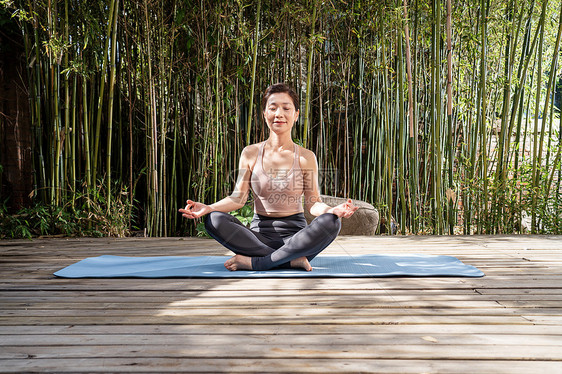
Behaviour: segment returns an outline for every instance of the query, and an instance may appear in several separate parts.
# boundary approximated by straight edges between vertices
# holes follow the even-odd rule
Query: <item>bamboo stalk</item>
[[[32,87],[34,106],[33,104],[34,126],[34,143],[38,151],[38,156],[39,182],[35,181],[38,185],[46,187],[47,185],[47,180],[45,160],[43,145],[42,136],[41,105],[42,99],[40,83],[41,81],[41,71],[40,46],[38,16],[33,7],[34,2],[30,0],[28,2],[28,8],[32,18],[34,45],[33,53],[34,51],[34,75],[35,83],[30,85]],[[47,197],[44,188],[39,189],[39,195],[42,201],[46,201]]]
[[[77,165],[76,150],[77,130],[76,132],[77,124],[76,118],[77,120],[76,108],[78,104],[77,99],[77,77],[75,76],[73,80],[72,97],[72,111],[71,118],[72,116],[71,131],[71,174],[72,202],[72,206],[74,209],[76,200],[77,192],[76,190],[77,186],[77,171],[76,173]]]
[[[531,27],[532,13],[534,2],[531,5],[529,12],[529,16],[527,24],[527,32],[523,48],[526,53],[526,58],[522,52],[521,57],[522,62],[520,62],[518,70],[518,76],[520,83],[519,83],[514,96],[512,112],[510,119],[510,125],[507,133],[511,133],[515,124],[515,119],[517,118],[517,124],[518,128],[516,132],[518,135],[520,132],[520,126],[522,117],[518,114],[523,113],[518,109],[522,105],[525,88],[525,83],[528,75],[527,71],[536,47],[541,28],[537,27],[532,43],[529,48],[528,39],[530,37]],[[516,166],[517,164],[517,158],[516,160]],[[509,141],[509,136],[507,140]]]
[[[305,148],[309,148],[308,141],[311,111],[312,82],[313,70],[312,72],[314,50],[315,46],[315,34],[315,27],[317,16],[318,1],[315,0],[313,6],[313,11],[311,27],[310,40],[310,45],[308,54],[307,71],[305,110],[303,129],[303,145]]]
[[[383,77],[383,82],[382,87],[384,87],[383,94],[383,100],[384,108],[381,114],[384,125],[385,132],[384,133],[384,150],[382,154],[386,154],[385,161],[385,166],[384,168],[385,172],[383,176],[384,184],[386,188],[384,192],[385,192],[386,197],[385,201],[387,206],[386,209],[386,217],[389,236],[393,234],[392,225],[393,220],[392,216],[393,198],[392,190],[393,184],[393,151],[390,139],[391,139],[391,126],[390,121],[388,91],[385,87],[388,87],[387,83],[388,77],[386,68]],[[386,60],[385,45],[384,40],[382,43],[382,63],[384,67],[387,66]]]
[[[422,197],[420,191],[420,181],[419,170],[420,166],[419,157],[419,126],[417,121],[419,108],[414,106],[418,96],[412,86],[411,102],[410,121],[412,125],[413,134],[410,140],[412,175],[411,181],[412,186],[410,191],[412,204],[411,210],[412,232],[417,234],[419,230],[419,223],[421,215],[420,205],[422,207]],[[414,34],[413,39],[417,45],[419,20],[418,13],[418,1],[415,0],[414,13],[415,13],[413,30]],[[412,85],[413,86],[416,79],[419,75],[416,70],[419,69],[417,62],[418,58],[417,52],[414,56],[414,70],[411,75]],[[409,38],[407,38],[407,42],[409,46]],[[410,64],[410,58],[408,58],[408,64]]]
[[[178,150],[180,119],[179,117],[180,113],[180,101],[176,98],[174,105],[174,114],[175,112],[173,131],[173,136],[171,176],[170,199],[170,212],[174,212],[175,204],[182,204],[178,200],[177,192],[178,192],[177,172],[179,163],[177,159],[178,155]],[[177,214],[170,214],[170,224],[171,228],[177,227]],[[174,92],[178,93],[178,81],[174,81]]]
[[[453,136],[454,132],[453,125],[453,109],[452,76],[453,71],[452,60],[452,9],[451,0],[447,0],[446,32],[447,46],[447,117],[448,129],[447,146],[446,146],[448,157],[448,190],[447,198],[449,234],[453,236],[456,217],[456,212],[455,208],[456,200],[453,195],[453,169],[455,150],[456,148],[453,144]]]
[[[532,220],[531,229],[532,233],[536,233],[538,221],[537,214],[537,209],[540,175],[539,169],[541,165],[542,149],[542,144],[539,143],[539,137],[538,135],[540,106],[542,82],[542,63],[543,57],[544,27],[548,0],[544,0],[542,5],[541,16],[537,27],[537,31],[540,29],[538,49],[537,50],[537,60],[538,64],[537,71],[537,87],[536,92],[534,121],[533,138],[533,150],[532,173]],[[544,128],[545,121],[543,120],[541,128],[540,142],[543,140]]]
[[[364,61],[364,47],[362,41],[359,39],[359,57],[358,55],[359,81],[358,94],[359,110],[357,116],[357,124],[355,127],[355,142],[354,142],[356,150],[354,153],[353,161],[353,165],[363,165],[363,144],[364,122],[364,102],[363,98],[365,70]],[[365,184],[363,180],[363,168],[353,168],[353,174],[352,187],[355,187],[351,194],[360,199],[364,199],[364,188]]]
[[[261,0],[258,0],[257,6],[256,17],[255,35],[253,49],[252,70],[252,74],[250,94],[250,102],[249,106],[247,122],[246,131],[246,143],[248,146],[251,142],[251,129],[253,113],[255,90],[255,83],[257,63],[257,54],[259,42],[259,30],[260,22],[261,4]]]
[[[60,81],[59,61],[56,60],[59,51],[53,46],[49,54],[49,68],[51,81],[50,84],[50,95],[53,99],[52,104],[52,118],[54,130],[54,136],[51,156],[54,164],[51,174],[51,205],[58,206],[61,201],[61,191],[62,187],[61,178],[61,162],[63,147],[62,141],[64,136],[61,131],[62,121],[60,115],[60,97],[59,93]],[[55,38],[57,34],[55,22],[58,16],[56,1],[54,4],[49,0],[48,5],[48,24],[51,38]]]
[[[537,164],[541,165],[545,132],[545,127],[547,116],[549,105],[554,106],[554,100],[550,103],[551,94],[557,78],[557,66],[560,48],[562,33],[562,6],[561,6],[559,18],[558,28],[550,70],[550,74],[546,92],[546,96],[543,111],[543,117],[539,147]],[[548,177],[548,181],[544,187],[544,196],[549,196],[551,186],[554,175],[555,168],[553,168],[550,177]],[[552,120],[554,116],[552,111],[550,118],[551,120],[549,128],[550,135],[552,131]],[[556,158],[559,160],[562,146],[559,143],[558,148],[558,154]],[[548,155],[545,160],[547,165],[549,164]],[[555,161],[553,165],[558,164]],[[552,138],[549,135],[549,140]],[[537,91],[541,88],[539,87]]]
[[[506,158],[505,155],[506,151],[505,146],[509,141],[507,138],[511,137],[511,133],[507,133],[508,127],[508,115],[510,107],[511,91],[511,74],[512,66],[511,39],[514,28],[512,27],[511,33],[507,33],[507,37],[505,49],[505,56],[504,69],[505,81],[503,89],[503,97],[500,136],[498,140],[498,146],[497,163],[495,181],[495,190],[496,192],[495,205],[493,213],[495,220],[501,220],[505,213],[504,207],[506,198],[504,193],[505,191],[505,183],[507,176],[507,166],[505,163]],[[507,3],[505,19],[511,23],[514,1]],[[501,227],[502,224],[497,225]]]
[[[109,45],[111,38],[113,27],[113,18],[117,16],[114,12],[115,8],[115,2],[118,0],[111,0],[109,8],[109,13],[106,34],[105,45],[103,51],[103,55],[100,80],[100,86],[97,107],[97,112],[95,132],[93,148],[92,167],[92,179],[94,183],[97,183],[97,175],[99,151],[99,143],[101,127],[102,113],[104,100],[105,86],[105,77],[107,68],[108,58],[110,51],[110,47]]]
[[[220,134],[220,114],[219,110],[220,96],[220,78],[219,74],[220,70],[220,52],[217,52],[215,63],[215,120],[214,118],[215,126],[215,136],[216,142],[214,146],[213,169],[213,201],[217,201],[219,185],[218,186],[219,172],[219,152],[221,135]],[[219,31],[219,41],[221,36]],[[218,46],[220,50],[220,40]]]
[[[508,133],[511,133],[512,129],[515,125],[515,118],[517,118],[515,136],[515,151],[509,156],[514,158],[514,180],[516,184],[520,182],[520,176],[521,174],[519,164],[520,160],[524,158],[525,154],[525,142],[527,132],[525,128],[522,147],[521,146],[521,136],[524,101],[524,85],[520,84],[516,89],[516,93],[514,96],[512,112],[510,120],[510,125]],[[534,2],[532,2],[529,8],[524,37],[517,76],[525,80],[526,78],[526,74],[522,76],[521,71],[525,64],[525,71],[528,66],[527,58],[531,53],[529,45],[531,32],[532,11],[534,7]],[[523,190],[518,192],[515,203],[521,203]],[[522,216],[522,209],[519,210],[518,217],[518,222],[521,222]],[[522,8],[520,15],[520,20],[519,24],[521,24],[524,11]],[[521,157],[518,153],[520,149],[523,149]],[[508,136],[507,140],[509,145],[510,138]]]
[[[64,165],[63,170],[64,176],[62,179],[64,182],[64,187],[71,187],[71,194],[75,190],[74,185],[71,185],[70,179],[72,174],[71,168],[73,167],[71,160],[71,142],[70,111],[70,91],[69,72],[67,72],[64,77],[63,83],[64,89],[64,140],[65,138],[64,147]],[[65,0],[64,5],[64,35],[63,37],[66,44],[70,43],[69,30],[69,4],[68,0]],[[69,68],[69,53],[65,52],[63,58],[63,69],[66,70]],[[67,200],[66,196],[64,196],[63,201]],[[65,195],[66,188],[64,188],[63,192]],[[75,200],[72,196],[71,201]]]
[[[409,134],[408,143],[409,141],[409,150],[410,158],[409,162],[410,166],[409,179],[409,193],[410,197],[409,201],[410,219],[410,232],[415,233],[417,232],[417,219],[418,211],[416,205],[416,199],[418,196],[418,190],[419,182],[418,178],[417,145],[417,131],[414,130],[414,101],[412,77],[411,60],[410,41],[408,9],[407,0],[403,0],[404,30],[405,43],[406,61],[406,68],[408,87],[408,112]]]
[[[397,114],[398,118],[398,144],[397,148],[398,154],[398,184],[397,199],[399,195],[400,205],[400,228],[402,233],[406,232],[406,221],[408,213],[406,205],[406,183],[405,179],[406,175],[406,156],[405,154],[407,150],[406,145],[406,135],[407,131],[404,97],[404,80],[403,73],[404,69],[403,58],[398,58],[398,78],[397,92],[398,98],[397,102],[398,106]],[[400,34],[397,39],[397,50],[400,55],[402,55],[402,38]]]
[[[107,124],[108,122],[107,135],[106,161],[107,195],[106,199],[107,205],[107,213],[110,214],[112,202],[112,181],[111,177],[112,171],[112,148],[113,126],[113,111],[115,86],[116,66],[117,36],[117,29],[119,9],[119,0],[114,0],[112,4],[114,6],[113,15],[113,19],[111,39],[110,43],[111,47],[110,61],[109,62],[110,66],[109,89],[108,114]]]
[[[88,112],[88,96],[87,81],[85,75],[82,78],[82,96],[83,118],[83,127],[84,149],[84,154],[86,166],[85,168],[86,186],[86,192],[88,196],[92,185],[91,162],[90,141],[90,134]],[[89,198],[87,201],[90,202]]]
[[[489,216],[488,201],[488,165],[487,138],[487,93],[486,89],[487,83],[487,66],[486,62],[487,44],[487,25],[489,4],[485,0],[481,0],[480,5],[481,18],[480,25],[481,38],[480,61],[479,101],[478,116],[478,121],[480,129],[480,160],[481,164],[480,169],[480,177],[483,183],[482,192],[479,197],[480,203],[480,214],[483,219],[478,221],[478,233],[482,233],[484,228],[483,226]]]
[[[136,96],[133,92],[132,77],[133,71],[131,57],[132,52],[130,46],[128,34],[129,33],[125,32],[125,45],[124,52],[127,57],[127,64],[128,68],[127,75],[127,85],[130,96],[128,108],[129,108],[128,115],[128,127],[129,149],[129,163],[128,167],[129,193],[129,209],[127,213],[129,221],[128,225],[130,228],[131,224],[130,219],[132,215],[132,210],[135,190],[133,184],[133,175],[134,171],[133,166],[134,145],[133,140],[133,111]]]
[[[147,230],[150,235],[156,235],[158,226],[158,218],[160,213],[157,208],[158,204],[158,147],[157,120],[157,109],[156,98],[152,68],[152,45],[150,36],[149,25],[148,5],[147,0],[144,0],[144,10],[146,38],[147,46],[146,59],[147,71],[148,95],[146,108],[149,126],[147,128],[147,137],[148,145],[147,160],[148,176],[147,185],[149,200],[148,198],[147,221]]]
[[[442,129],[441,108],[440,61],[439,40],[441,20],[441,7],[438,0],[434,0],[433,5],[433,13],[434,19],[432,43],[432,98],[432,117],[431,129],[432,147],[431,151],[432,155],[432,172],[433,176],[432,191],[433,205],[435,218],[434,225],[435,233],[442,234],[444,226],[443,217],[442,192],[442,183],[441,179],[442,163],[441,138]]]

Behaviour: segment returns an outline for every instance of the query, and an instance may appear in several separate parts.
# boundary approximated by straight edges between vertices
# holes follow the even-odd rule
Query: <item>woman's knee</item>
[[[229,215],[223,212],[214,211],[207,214],[204,219],[204,224],[207,231],[211,231],[215,232],[228,217],[224,217]]]
[[[341,229],[341,220],[337,215],[330,213],[325,213],[315,218],[316,219],[320,225],[328,231],[335,234],[337,237],[337,235]]]

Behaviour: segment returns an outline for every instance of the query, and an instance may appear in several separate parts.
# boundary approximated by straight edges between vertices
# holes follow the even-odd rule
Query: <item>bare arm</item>
[[[300,161],[303,174],[305,202],[305,208],[314,216],[318,216],[325,213],[331,213],[343,218],[350,218],[359,207],[354,206],[350,200],[335,207],[331,207],[323,202],[320,197],[318,179],[318,165],[315,154],[308,150],[303,149]]]
[[[199,218],[213,211],[229,212],[240,208],[244,206],[248,198],[250,187],[251,167],[257,155],[256,147],[252,146],[247,146],[242,152],[240,157],[238,175],[234,190],[230,195],[212,204],[208,205],[190,200],[187,200],[185,209],[179,209],[183,216],[187,218]]]

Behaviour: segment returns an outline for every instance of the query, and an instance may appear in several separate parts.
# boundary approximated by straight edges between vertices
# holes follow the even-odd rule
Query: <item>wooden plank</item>
[[[214,325],[210,324],[188,325],[170,325],[153,323],[145,325],[51,325],[20,325],[0,326],[0,335],[33,335],[37,334],[52,335],[96,335],[109,336],[122,334],[127,335],[225,335],[323,335],[331,334],[344,335],[379,334],[390,334],[394,336],[399,336],[405,334],[417,334],[422,336],[438,334],[456,334],[470,336],[477,334],[506,335],[516,334],[521,336],[532,335],[562,335],[562,326],[518,325],[481,325],[465,324],[443,325],[439,324],[395,325],[341,325],[337,324],[323,325],[286,325],[281,328],[275,325]]]
[[[407,374],[412,373],[435,372],[458,373],[466,374],[467,367],[472,372],[503,374],[558,373],[560,368],[560,362],[552,361],[445,360],[399,360],[395,359],[381,360],[370,360],[362,359],[350,360],[308,359],[296,358],[288,360],[272,359],[229,359],[225,360],[194,358],[196,359],[139,357],[113,359],[103,358],[54,359],[23,359],[5,360],[0,367],[0,373],[5,373],[21,371],[35,371],[63,373],[68,372],[85,372],[89,373],[110,372],[147,372],[160,373],[175,372],[187,369],[189,372],[208,373],[228,372],[233,373],[300,373],[400,373]]]
[[[215,316],[203,317],[181,316],[132,316],[124,315],[120,317],[112,315],[100,316],[63,316],[27,317],[15,315],[11,317],[0,317],[0,325],[45,325],[78,324],[135,325],[155,323],[160,324],[206,324],[229,325],[267,324],[286,325],[297,325],[308,324],[321,325],[326,324],[359,325],[411,324],[486,324],[513,325],[539,323],[536,321],[532,321],[526,317],[504,315],[494,316],[485,315],[481,316],[468,315],[452,316],[429,315],[425,316],[416,315],[394,316],[372,316],[356,317],[352,319],[346,319],[345,316],[321,317],[282,316],[273,318],[266,316],[241,316],[235,319],[230,316]]]
[[[237,306],[257,303],[264,306],[269,304],[280,305],[290,304],[331,305],[346,305],[351,303],[357,307],[365,307],[390,304],[405,303],[409,305],[432,306],[436,303],[459,306],[466,306],[472,304],[476,306],[489,306],[496,302],[547,303],[554,302],[561,306],[562,295],[554,294],[545,294],[511,293],[498,295],[489,293],[482,294],[468,293],[454,295],[440,294],[418,294],[414,291],[402,294],[385,292],[357,291],[343,292],[323,290],[317,292],[304,290],[300,293],[287,293],[280,291],[278,295],[246,291],[240,291],[240,295],[226,295],[222,292],[209,292],[179,295],[164,295],[173,293],[164,293],[140,292],[129,295],[125,298],[118,292],[107,292],[101,291],[97,294],[88,295],[81,292],[68,293],[64,296],[23,296],[19,293],[7,296],[0,296],[0,301],[6,309],[12,304],[30,307],[36,304],[45,307],[58,308],[62,305],[68,306],[81,304],[85,305],[100,306],[101,302],[110,305],[119,304],[125,307],[136,307],[138,303],[148,307],[165,305],[182,306],[203,306],[208,305]],[[227,300],[229,305],[224,305]]]
[[[233,341],[228,344],[214,344],[200,345],[195,343],[174,345],[138,345],[133,342],[123,345],[93,345],[83,346],[79,345],[67,346],[27,346],[23,347],[5,346],[0,347],[0,359],[19,359],[31,357],[38,360],[49,359],[71,359],[87,357],[134,358],[142,352],[143,357],[190,358],[198,359],[202,358],[231,359],[243,357],[247,359],[280,359],[289,360],[296,357],[305,357],[311,359],[349,360],[362,359],[415,359],[438,360],[444,359],[459,360],[482,359],[480,360],[558,361],[562,364],[562,349],[558,346],[532,346],[496,345],[492,347],[483,345],[458,345],[406,344],[399,345],[391,344],[380,346],[376,349],[367,344],[345,345],[337,343],[325,345],[315,345],[311,343],[300,344],[288,342],[279,344],[265,341],[260,344],[240,344]]]
[[[468,289],[443,291],[438,289],[425,291],[421,294],[416,290],[395,290],[391,293],[384,289],[363,289],[335,290],[331,289],[309,290],[241,290],[235,294],[221,290],[193,291],[184,290],[176,292],[156,291],[131,291],[125,299],[120,292],[107,291],[101,290],[93,292],[85,291],[18,291],[0,292],[0,302],[19,302],[23,301],[38,302],[49,302],[54,301],[67,302],[75,300],[79,302],[110,300],[133,302],[143,302],[150,301],[156,303],[163,303],[181,300],[195,300],[203,302],[217,300],[254,300],[262,302],[267,302],[273,300],[290,300],[307,299],[311,296],[321,299],[315,301],[345,301],[349,299],[358,300],[370,300],[399,299],[403,301],[426,300],[445,300],[449,301],[462,300],[469,300],[475,298],[486,300],[498,297],[506,299],[514,299],[522,296],[527,300],[533,300],[544,298],[555,300],[562,296],[555,293],[532,294],[528,291],[505,293],[488,295]]]
[[[337,299],[349,297],[364,298],[394,297],[399,298],[419,298],[423,300],[448,298],[452,300],[469,299],[487,299],[493,297],[502,297],[506,299],[518,297],[522,297],[526,300],[532,300],[544,298],[554,300],[559,299],[562,293],[559,288],[546,289],[520,288],[510,288],[500,289],[490,288],[476,289],[464,287],[420,290],[421,289],[401,288],[389,289],[377,287],[362,287],[358,285],[354,287],[320,287],[316,289],[304,288],[297,289],[285,288],[281,289],[253,288],[244,288],[240,286],[236,293],[224,289],[225,284],[219,284],[215,287],[205,289],[196,281],[190,280],[190,285],[180,290],[166,289],[167,283],[161,284],[162,290],[141,289],[128,291],[126,299],[136,300],[140,299],[162,301],[184,299],[188,298],[199,299],[226,298],[233,299],[255,298],[259,297],[268,298],[276,297],[285,298],[317,296]],[[62,300],[72,297],[85,298],[106,298],[119,297],[123,299],[121,290],[102,289],[96,290],[4,290],[0,291],[0,300],[46,300],[58,298]]]
[[[122,301],[109,299],[89,302],[79,300],[75,302],[59,300],[34,301],[34,300],[15,302],[2,302],[3,309],[9,311],[41,309],[50,310],[81,309],[85,310],[89,309],[93,310],[118,309],[126,310],[131,309],[193,309],[206,308],[229,309],[245,308],[276,309],[281,307],[292,308],[301,308],[319,309],[323,308],[346,309],[398,309],[411,308],[460,309],[479,308],[532,307],[538,308],[542,307],[559,308],[562,304],[557,300],[522,300],[504,299],[494,300],[493,298],[481,300],[397,300],[390,299],[386,300],[382,299],[375,300],[361,299],[354,300],[350,298],[340,302],[331,300],[326,300],[313,301],[309,298],[297,298],[293,300],[286,298],[276,303],[270,300],[238,299],[233,300],[226,298],[222,300],[220,298],[202,299],[193,298],[158,302]]]
[[[35,347],[64,346],[141,345],[162,346],[175,345],[187,347],[196,346],[225,345],[282,345],[309,344],[313,347],[341,345],[384,346],[391,345],[395,346],[404,345],[454,345],[462,346],[471,345],[473,350],[478,346],[506,346],[518,346],[525,347],[532,346],[547,347],[562,347],[562,335],[528,334],[524,335],[511,333],[500,334],[486,333],[475,334],[459,333],[409,333],[404,330],[396,333],[375,333],[355,334],[351,333],[301,334],[220,334],[211,329],[207,334],[202,331],[198,334],[153,334],[93,334],[86,331],[82,334],[35,334],[13,335],[0,340],[0,346]],[[560,357],[562,349],[558,349],[551,358]]]
[[[483,317],[512,316],[516,314],[532,315],[539,308],[519,309],[508,310],[504,307],[497,305],[496,308],[473,308],[467,309],[459,308],[403,308],[399,307],[389,308],[321,308],[305,306],[270,308],[219,308],[215,307],[205,308],[185,308],[123,309],[119,308],[111,309],[72,309],[52,310],[48,309],[0,310],[0,319],[16,316],[20,318],[50,317],[56,314],[57,318],[73,317],[80,313],[80,318],[119,317],[152,317],[157,318],[162,317],[215,318],[221,318],[225,317],[240,319],[248,318],[257,319],[275,319],[288,317],[301,318],[334,318],[363,319],[371,317],[381,318],[406,317],[440,316],[445,317],[464,316]],[[560,312],[560,308],[540,309],[541,314],[555,315]]]
[[[213,286],[201,284],[192,280],[186,280],[182,283],[175,281],[161,281],[156,284],[143,281],[104,282],[88,283],[83,282],[52,284],[38,284],[34,282],[10,282],[10,289],[15,292],[32,290],[55,291],[65,290],[70,292],[89,291],[120,291],[124,292],[145,291],[180,291],[185,289],[185,282],[192,282],[202,290]],[[443,290],[456,289],[469,290],[486,288],[487,284],[480,282],[466,282],[454,284],[437,280],[418,282],[391,282],[376,280],[371,280],[372,283],[368,285],[352,282],[348,284],[342,283],[333,286],[323,283],[318,284],[319,288],[328,288],[332,287],[336,289],[349,288],[361,288],[368,289],[375,287],[389,291],[402,290],[417,290],[421,293],[427,290]],[[494,287],[507,290],[518,289],[526,289],[530,290],[539,289],[558,289],[557,282],[552,280],[536,281],[524,279],[520,280],[514,279],[510,281],[499,281],[495,283]],[[299,289],[296,282],[289,282],[280,285],[274,282],[256,283],[256,288],[270,289],[277,286],[280,290]],[[240,288],[252,288],[242,284],[237,284],[233,280],[230,285],[223,283],[215,287],[219,289],[236,291]],[[5,284],[0,284],[0,288],[5,288]],[[308,285],[309,289],[313,287]]]

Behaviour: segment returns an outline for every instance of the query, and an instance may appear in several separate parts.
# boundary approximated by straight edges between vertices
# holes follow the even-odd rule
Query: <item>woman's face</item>
[[[289,94],[285,93],[274,93],[268,98],[264,113],[264,117],[267,124],[271,131],[278,133],[290,132],[299,115],[299,111],[295,109],[293,101]]]

